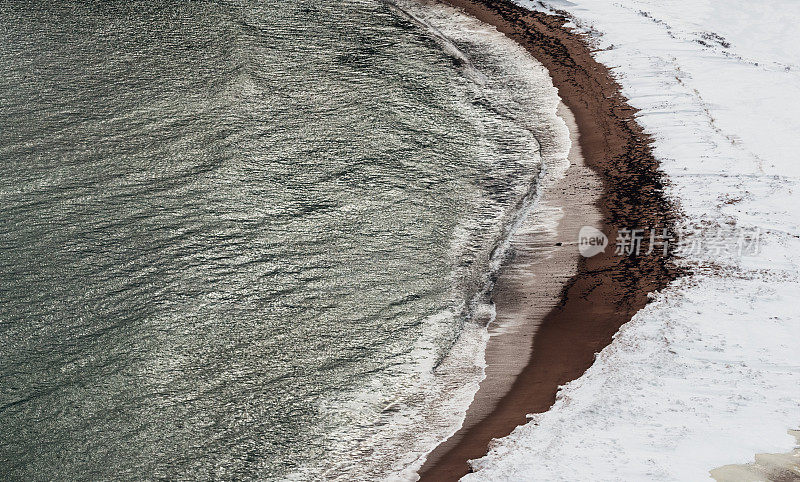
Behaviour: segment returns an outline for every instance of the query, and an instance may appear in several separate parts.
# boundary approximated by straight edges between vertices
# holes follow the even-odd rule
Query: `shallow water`
[[[536,99],[553,100],[548,85],[532,88],[543,77],[508,76],[521,68],[497,56],[492,37],[472,42],[468,31],[442,31],[449,13],[429,7],[366,0],[299,2],[15,2],[0,9],[0,96],[0,434],[0,475],[25,478],[246,478],[379,476],[399,468],[379,450],[398,452],[398,440],[412,435],[429,404],[434,368],[461,349],[467,377],[446,387],[463,400],[480,375],[480,336],[466,346],[464,330],[481,333],[471,315],[487,311],[479,295],[489,284],[492,256],[531,197],[540,168],[536,127],[547,133]]]

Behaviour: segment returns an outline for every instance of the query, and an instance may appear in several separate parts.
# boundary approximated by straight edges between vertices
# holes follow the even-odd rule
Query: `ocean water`
[[[555,115],[557,98],[545,70],[497,32],[440,5],[372,0],[135,2],[88,1],[6,1],[0,9],[0,400],[0,478],[82,480],[88,478],[343,479],[407,476],[415,461],[456,428],[481,377],[485,325],[491,318],[490,279],[505,255],[504,242],[536,197],[537,180],[562,161],[569,142]]]

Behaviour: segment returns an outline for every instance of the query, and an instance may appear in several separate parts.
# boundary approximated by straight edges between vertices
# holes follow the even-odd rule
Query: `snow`
[[[578,0],[538,4],[519,2],[529,8],[565,10],[578,29],[589,34],[596,48],[596,59],[613,69],[631,105],[639,109],[638,122],[655,138],[654,152],[670,182],[669,194],[682,212],[681,236],[710,244],[722,225],[729,232],[760,230],[760,252],[744,256],[707,249],[687,255],[680,261],[694,273],[673,283],[625,325],[584,376],[562,388],[554,407],[495,443],[487,456],[472,462],[476,471],[463,480],[707,480],[710,470],[728,464],[751,463],[756,453],[792,451],[796,440],[787,431],[800,428],[800,270],[800,29],[800,2],[785,0],[758,2],[694,0],[640,1]]]

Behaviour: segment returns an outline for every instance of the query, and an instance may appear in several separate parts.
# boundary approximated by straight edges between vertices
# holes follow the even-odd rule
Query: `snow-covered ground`
[[[757,452],[788,453],[797,443],[786,431],[800,428],[800,72],[800,4],[797,0],[735,1],[685,0],[576,0],[524,6],[566,10],[597,45],[596,59],[613,68],[631,104],[641,110],[637,120],[656,140],[654,151],[671,183],[669,194],[678,203],[684,217],[682,236],[699,242],[683,260],[695,273],[672,284],[622,329],[583,377],[565,386],[553,408],[495,444],[487,456],[473,463],[477,471],[464,480],[706,480],[718,466],[751,462]],[[740,256],[735,248],[737,233],[760,231],[759,253]],[[726,237],[718,237],[722,225]]]

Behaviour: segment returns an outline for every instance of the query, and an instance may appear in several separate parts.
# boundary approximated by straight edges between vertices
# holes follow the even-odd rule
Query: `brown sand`
[[[501,270],[492,293],[492,299],[496,308],[496,318],[489,328],[490,339],[485,351],[486,377],[468,410],[463,427],[471,427],[485,418],[492,412],[501,396],[510,390],[518,376],[528,364],[534,337],[544,317],[558,305],[564,287],[577,273],[579,253],[575,244],[580,229],[583,225],[600,226],[601,216],[595,204],[602,194],[602,185],[598,176],[585,165],[580,148],[574,141],[580,137],[571,112],[562,103],[558,113],[568,124],[573,145],[569,155],[570,165],[564,177],[556,181],[551,179],[544,180],[538,188],[543,188],[535,210],[510,239],[513,257]],[[454,437],[447,441],[447,446],[454,444],[458,437]],[[556,227],[551,220],[560,216]]]
[[[583,38],[563,27],[566,18],[530,11],[504,0],[444,0],[496,28],[529,50],[549,71],[561,97],[575,118],[585,168],[578,153],[573,153],[566,177],[546,191],[543,203],[562,207],[564,214],[557,229],[562,246],[551,246],[548,256],[535,233],[518,233],[512,241],[516,254],[500,272],[493,293],[498,318],[487,349],[487,375],[467,413],[465,424],[458,432],[432,452],[420,471],[421,480],[441,481],[458,479],[470,471],[468,460],[484,456],[492,439],[508,435],[514,428],[526,422],[526,414],[545,412],[554,403],[558,387],[581,376],[593,362],[595,354],[609,344],[615,332],[647,303],[647,293],[661,289],[679,274],[662,255],[623,257],[613,254],[617,228],[671,227],[673,207],[664,199],[662,181],[649,146],[651,142],[632,117],[636,113],[621,95],[607,68],[593,60]],[[604,253],[588,259],[577,256],[576,231],[583,224],[596,226],[609,236],[611,247]]]

